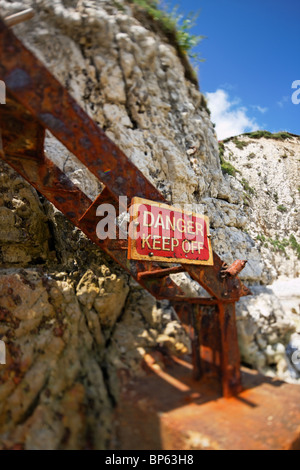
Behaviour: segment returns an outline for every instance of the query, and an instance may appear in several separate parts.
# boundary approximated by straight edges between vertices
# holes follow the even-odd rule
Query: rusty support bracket
[[[226,276],[230,276],[235,277],[244,269],[247,262],[246,260],[236,260],[229,266],[224,262],[222,266],[219,274],[222,279],[226,278]]]
[[[207,306],[216,305],[218,304],[218,300],[213,298],[197,297],[196,297],[177,296],[170,299],[172,302],[172,304],[185,302],[187,303],[200,305]]]
[[[168,268],[142,272],[143,273],[138,273],[138,279],[141,280],[147,278],[161,278],[169,275],[184,272],[187,270],[182,266],[176,266],[174,267]]]

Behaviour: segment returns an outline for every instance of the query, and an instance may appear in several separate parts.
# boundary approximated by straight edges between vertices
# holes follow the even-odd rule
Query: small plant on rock
[[[277,208],[278,211],[283,212],[281,213],[287,212],[288,209],[284,206],[282,205],[278,205]]]

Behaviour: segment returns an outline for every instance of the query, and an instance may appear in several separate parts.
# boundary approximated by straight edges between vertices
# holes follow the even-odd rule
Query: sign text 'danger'
[[[176,262],[192,264],[200,264],[213,265],[213,259],[212,250],[209,235],[209,221],[206,216],[183,211],[174,207],[140,198],[133,198],[131,207],[130,216],[131,220],[129,233],[128,256],[129,259],[161,261],[168,262]]]

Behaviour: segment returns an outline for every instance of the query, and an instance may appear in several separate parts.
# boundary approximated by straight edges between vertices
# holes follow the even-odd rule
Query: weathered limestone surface
[[[287,381],[299,380],[300,375],[296,365],[292,363],[291,357],[298,344],[300,336],[300,264],[299,255],[300,231],[300,192],[300,138],[292,135],[287,139],[281,140],[262,138],[257,139],[243,134],[224,143],[224,159],[232,164],[237,171],[235,177],[226,175],[227,179],[235,180],[243,191],[243,208],[247,218],[246,228],[250,242],[258,252],[262,271],[259,283],[266,285],[251,288],[255,295],[241,300],[238,305],[238,325],[242,359],[247,363],[270,375],[278,375]]]
[[[168,303],[156,301],[146,293],[48,203],[40,199],[33,189],[4,164],[0,166],[0,338],[7,343],[8,364],[0,367],[0,447],[33,449],[80,448],[106,448],[110,433],[113,406],[118,399],[118,370],[127,369],[136,374],[143,374],[140,364],[144,353],[157,345],[179,354],[190,350],[189,341]],[[160,34],[154,33],[146,19],[139,21],[131,5],[124,1],[27,0],[18,2],[0,0],[1,13],[5,15],[32,5],[37,13],[32,21],[14,27],[14,31],[68,89],[80,104],[170,201],[177,204],[192,204],[194,209],[209,214],[214,248],[228,264],[236,258],[249,259],[242,279],[251,284],[268,284],[282,274],[297,277],[299,264],[290,248],[286,248],[290,260],[286,269],[281,253],[275,253],[256,239],[261,226],[270,219],[263,191],[255,205],[244,200],[241,179],[222,175],[216,137],[200,91],[185,78],[184,68],[173,46]],[[285,350],[290,338],[299,329],[299,313],[296,299],[292,304],[276,297],[273,291],[263,286],[253,288],[257,296],[242,300],[238,312],[238,324],[243,358],[245,362],[266,372],[296,378],[289,368]],[[49,134],[46,141],[46,152],[91,199],[98,195],[101,186],[85,168]],[[283,191],[279,204],[287,205],[289,212],[274,220],[284,235],[284,226],[296,232],[296,200],[291,188]],[[241,171],[255,188],[259,184],[243,162],[249,159],[242,156]],[[273,178],[266,169],[271,162],[271,149],[261,167],[272,190]],[[196,293],[193,284],[179,274],[178,282],[187,292]],[[299,156],[299,142],[290,140],[285,146]],[[274,238],[276,225],[266,235]],[[292,171],[287,170],[284,185]]]
[[[49,234],[49,230],[46,217],[41,204],[34,189],[30,187],[20,176],[13,171],[0,159],[0,262],[1,266],[9,266],[13,264],[17,266],[24,266],[24,263],[44,264],[49,255],[48,242]]]
[[[292,246],[290,240],[291,234],[299,242],[300,210],[299,212],[300,200],[299,184],[300,178],[300,138],[292,135],[288,139],[280,140],[261,138],[257,139],[243,135],[225,142],[224,158],[232,164],[240,173],[236,173],[236,177],[225,176],[229,179],[234,179],[243,191],[244,210],[247,217],[247,223],[246,228],[250,236],[255,242],[263,268],[261,281],[265,284],[272,282],[280,276],[295,278],[299,277],[300,271],[299,253]]]

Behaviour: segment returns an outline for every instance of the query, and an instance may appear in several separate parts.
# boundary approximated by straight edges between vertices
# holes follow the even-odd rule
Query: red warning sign
[[[137,198],[133,198],[130,211],[130,221],[128,251],[128,259],[173,262],[193,264],[213,265],[213,257],[209,232],[209,220],[207,216],[183,211],[170,205],[155,202],[145,199]]]

